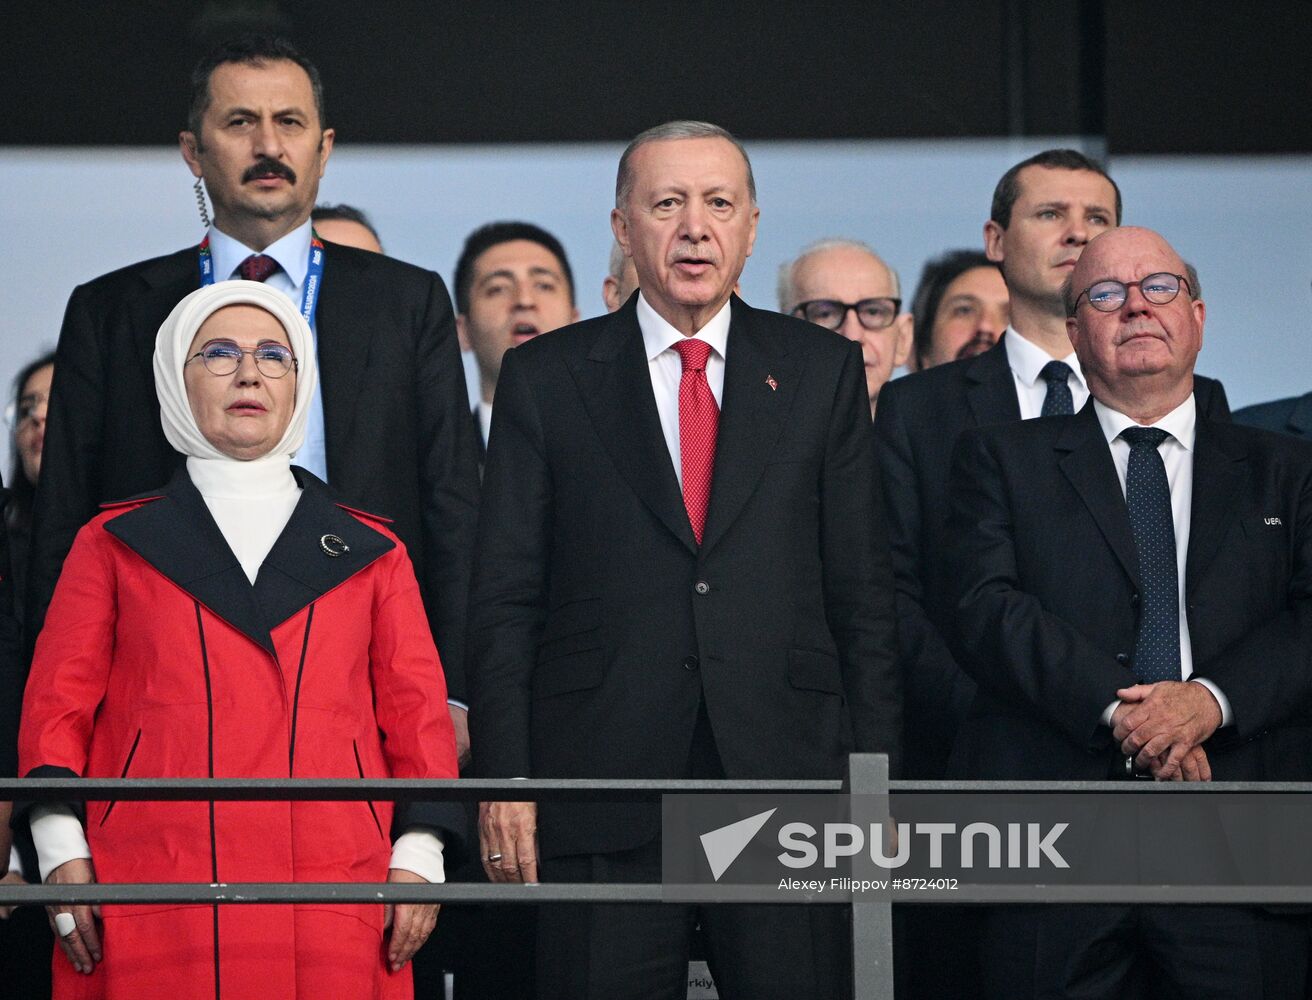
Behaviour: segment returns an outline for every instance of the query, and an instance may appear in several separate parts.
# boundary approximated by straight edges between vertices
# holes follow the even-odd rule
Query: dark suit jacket
[[[501,370],[486,468],[470,611],[471,720],[477,767],[485,775],[547,777],[687,777],[694,722],[703,697],[726,775],[737,778],[839,777],[852,750],[893,752],[899,740],[900,704],[889,558],[878,515],[862,360],[856,345],[801,321],[750,308],[734,297],[713,485],[703,545],[696,545],[658,417],[634,303],[508,351]],[[656,807],[579,805],[565,810],[544,803],[538,816],[545,855],[623,850],[649,841],[659,829]]]
[[[328,475],[335,491],[347,502],[388,516],[411,554],[452,697],[464,698],[463,646],[470,555],[477,510],[477,446],[471,425],[451,306],[439,276],[384,256],[328,243],[316,320],[317,352],[324,405]],[[73,291],[59,339],[35,518],[28,605],[29,641],[34,641],[74,535],[102,503],[124,498],[167,483],[181,459],[163,437],[151,365],[157,330],[179,300],[200,285],[195,250],[190,248],[107,274]]]
[[[971,428],[1020,421],[1020,409],[1005,349],[1001,343],[979,356],[940,366],[890,382],[881,390],[875,422],[876,447],[897,586],[897,607],[906,714],[904,772],[909,777],[937,779],[946,775],[956,733],[974,696],[975,684],[961,669],[947,644],[954,622],[952,554],[946,537],[951,450],[962,432]],[[1229,419],[1228,404],[1220,382],[1198,376],[1195,389],[1199,413],[1217,421]]]
[[[17,743],[19,708],[23,693],[22,648],[19,625],[15,617],[12,587],[11,563],[3,504],[9,493],[0,482],[0,777],[14,777],[17,773]],[[0,859],[0,871],[7,866],[8,858]]]
[[[1276,431],[1312,440],[1312,391],[1300,397],[1293,397],[1242,408],[1234,413],[1235,422],[1250,426]]]
[[[951,539],[959,605],[956,649],[963,667],[980,685],[960,734],[970,777],[994,779],[1093,779],[1107,776],[1120,754],[1099,718],[1119,688],[1136,683],[1131,662],[1137,628],[1138,568],[1129,515],[1106,441],[1091,403],[1076,415],[973,430],[962,436],[953,457]],[[1235,725],[1220,729],[1205,746],[1216,780],[1305,780],[1312,765],[1312,446],[1269,433],[1198,417],[1185,593],[1195,675],[1214,681],[1231,702]]]

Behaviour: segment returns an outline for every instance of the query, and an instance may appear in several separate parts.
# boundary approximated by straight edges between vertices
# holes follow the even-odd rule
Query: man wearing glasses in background
[[[826,239],[806,247],[799,256],[781,267],[778,286],[779,310],[829,329],[861,344],[872,419],[879,394],[895,369],[906,362],[912,343],[912,315],[900,312],[900,283],[896,272],[867,245],[852,239]]]
[[[1066,325],[1092,398],[1076,415],[974,429],[962,435],[953,454],[949,534],[958,656],[979,686],[960,736],[967,778],[989,780],[1306,780],[1312,737],[1306,721],[1312,701],[1312,447],[1206,415],[1193,368],[1203,341],[1205,310],[1197,276],[1160,235],[1129,226],[1092,239],[1065,285]],[[1131,984],[1150,964],[1165,995],[1193,997],[1302,997],[1308,951],[1300,918],[1235,906],[992,907],[983,917],[981,997],[1069,996],[1114,998],[1137,995]],[[1178,846],[1169,832],[1147,829],[1140,864],[1170,856]]]

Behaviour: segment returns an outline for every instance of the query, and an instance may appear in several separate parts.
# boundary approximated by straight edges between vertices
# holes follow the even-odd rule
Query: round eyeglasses
[[[1103,312],[1115,312],[1123,306],[1127,299],[1130,287],[1138,286],[1143,297],[1150,303],[1163,305],[1175,300],[1182,286],[1188,286],[1188,280],[1184,276],[1160,271],[1136,281],[1126,283],[1111,279],[1096,282],[1080,293],[1075,302],[1077,308],[1081,297],[1086,297],[1093,308]]]
[[[252,350],[244,350],[232,341],[216,340],[207,344],[198,352],[187,359],[187,365],[199,357],[208,372],[217,376],[226,376],[235,373],[241,365],[244,355],[251,355],[259,372],[266,377],[273,379],[281,378],[298,369],[298,364],[289,348],[277,343],[260,344]]]
[[[842,326],[848,311],[855,311],[860,325],[867,330],[877,330],[889,327],[896,318],[901,305],[900,298],[884,297],[862,299],[855,303],[845,303],[835,300],[822,299],[803,302],[794,307],[793,314],[830,330],[837,330]]]

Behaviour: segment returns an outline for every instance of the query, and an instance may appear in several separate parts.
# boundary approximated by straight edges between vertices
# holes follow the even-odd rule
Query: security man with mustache
[[[410,552],[447,679],[461,757],[469,755],[464,699],[463,643],[470,562],[477,507],[477,443],[469,415],[452,306],[438,275],[367,251],[324,242],[314,233],[310,217],[336,134],[324,125],[323,88],[317,68],[286,40],[250,35],[219,47],[199,62],[192,76],[189,121],[179,138],[182,157],[194,176],[205,232],[197,243],[169,255],[123,267],[77,288],[69,300],[57,350],[41,483],[36,497],[27,619],[28,642],[37,636],[72,538],[102,503],[123,499],[169,480],[180,459],[162,433],[151,365],[153,334],[180,299],[201,285],[239,277],[266,282],[291,299],[312,326],[320,375],[305,446],[294,459],[307,473],[326,480],[354,506],[385,514]],[[212,224],[205,207],[202,183],[214,205]]]

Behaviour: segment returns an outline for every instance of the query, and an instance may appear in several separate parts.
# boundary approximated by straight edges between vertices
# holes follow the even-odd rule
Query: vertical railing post
[[[852,904],[852,952],[854,1000],[891,1000],[894,990],[891,896],[887,893],[857,895]],[[887,822],[889,783],[888,757],[884,754],[854,754],[849,757],[848,788],[851,821],[868,829],[871,822]],[[874,816],[876,802],[882,815]]]

